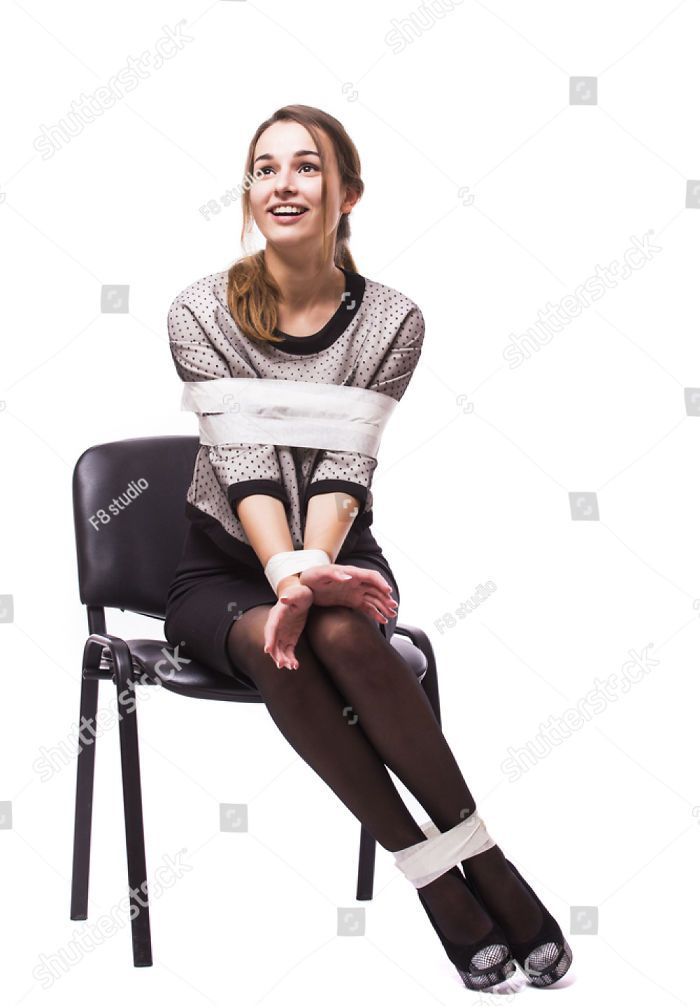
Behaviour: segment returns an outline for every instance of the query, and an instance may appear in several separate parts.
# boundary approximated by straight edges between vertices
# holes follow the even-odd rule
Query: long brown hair
[[[281,340],[272,333],[277,324],[280,289],[265,267],[264,250],[259,250],[236,261],[228,270],[227,303],[236,325],[247,337],[275,343]],[[251,183],[255,176],[253,165],[255,146],[261,134],[272,124],[279,121],[295,121],[306,127],[316,144],[322,168],[325,162],[318,130],[325,132],[334,149],[341,185],[349,187],[361,196],[364,190],[364,184],[360,176],[360,159],[357,149],[340,122],[328,113],[311,106],[296,104],[282,107],[260,125],[251,139],[246,161],[245,180]],[[357,273],[356,265],[349,248],[350,228],[348,214],[342,214],[336,232],[333,264]],[[254,221],[250,203],[250,185],[246,183],[242,199],[243,221],[241,236],[242,248],[246,249],[246,236],[251,230]],[[326,174],[322,172],[322,256],[325,261],[328,249],[326,230],[327,196]]]

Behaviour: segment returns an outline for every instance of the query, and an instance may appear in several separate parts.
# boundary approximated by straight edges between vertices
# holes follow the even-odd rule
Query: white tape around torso
[[[367,389],[331,384],[263,378],[234,378],[230,377],[184,383],[180,410],[192,411],[198,414],[200,441],[203,445],[234,443],[255,443],[316,448],[363,453],[376,459],[384,427],[398,402],[386,395]]]

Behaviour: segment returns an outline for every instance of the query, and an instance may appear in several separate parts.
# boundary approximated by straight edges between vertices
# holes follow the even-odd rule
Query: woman
[[[372,532],[372,479],[380,430],[407,387],[420,356],[425,324],[419,307],[404,294],[359,275],[348,247],[349,215],[364,189],[357,150],[336,118],[307,105],[285,106],[260,125],[250,143],[246,167],[243,238],[253,219],[266,240],[266,248],[190,285],[173,300],[167,320],[175,368],[184,382],[183,403],[199,415],[200,443],[185,509],[192,522],[168,597],[165,630],[168,640],[213,667],[258,689],[273,719],[286,738],[384,848],[394,852],[396,865],[416,888],[431,923],[468,989],[492,989],[515,971],[514,957],[534,985],[557,982],[571,965],[571,952],[556,921],[487,833],[470,792],[418,680],[389,642],[397,620],[399,589]],[[419,827],[400,797],[386,767],[398,775],[432,819]],[[360,719],[348,730],[348,704]]]

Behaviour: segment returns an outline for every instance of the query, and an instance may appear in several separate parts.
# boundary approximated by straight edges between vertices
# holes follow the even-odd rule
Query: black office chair
[[[136,684],[155,684],[189,697],[244,702],[263,702],[258,691],[191,659],[180,666],[168,641],[145,639],[124,640],[106,632],[104,607],[131,611],[164,620],[167,591],[179,560],[188,524],[184,504],[199,442],[194,436],[161,436],[117,441],[88,448],[77,461],[73,477],[73,498],[80,598],[87,607],[89,635],[84,648],[80,706],[81,724],[92,724],[96,717],[99,680],[112,679],[121,697],[119,723],[133,958],[134,966],[152,966],[152,960],[136,710]],[[96,738],[80,746],[78,755],[70,920],[87,920],[95,751]],[[417,675],[440,723],[439,697],[434,653],[424,631],[399,623],[390,642]],[[376,846],[375,839],[361,827],[356,899],[372,899]],[[126,494],[132,499],[125,507],[110,506],[112,500]]]

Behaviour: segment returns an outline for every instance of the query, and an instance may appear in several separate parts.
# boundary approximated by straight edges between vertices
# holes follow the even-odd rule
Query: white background
[[[148,871],[185,848],[191,871],[151,904],[154,967],[134,970],[127,926],[90,952],[72,949],[74,963],[47,991],[33,974],[41,955],[58,955],[125,896],[127,885],[118,735],[113,728],[98,741],[89,921],[69,920],[75,763],[66,740],[77,717],[86,614],[79,601],[71,497],[72,467],[88,446],[132,437],[194,433],[191,415],[179,411],[180,385],[168,349],[165,315],[173,296],[200,276],[226,268],[241,255],[239,204],[205,217],[199,209],[241,181],[248,142],[259,122],[288,102],[316,105],[341,119],[360,152],[366,193],[352,215],[352,251],[361,274],[407,293],[426,315],[426,340],[418,370],[384,438],[375,483],[375,533],[401,585],[400,621],[426,630],[436,651],[445,731],[490,832],[539,893],[566,931],[576,959],[558,995],[566,1002],[691,1003],[700,812],[693,733],[697,709],[699,417],[687,413],[683,389],[700,387],[698,320],[698,201],[689,182],[700,180],[698,2],[462,2],[431,23],[415,4],[197,2],[103,5],[25,0],[4,4],[0,48],[4,95],[0,168],[4,347],[0,380],[4,535],[0,594],[13,596],[14,618],[2,627],[0,801],[12,801],[12,829],[0,830],[4,1002],[163,1000],[180,1003],[356,1003],[359,998],[415,1004],[471,1001],[390,853],[378,846],[374,900],[354,901],[359,824],[280,734],[263,705],[189,701],[159,688],[138,711]],[[645,647],[657,663],[514,780],[503,769],[510,750],[533,744],[547,718],[562,716]],[[503,353],[510,340],[646,236],[657,249],[513,368]],[[34,145],[40,134],[67,126],[72,103],[95,92],[184,18],[182,48],[45,156]],[[107,630],[123,637],[162,636],[162,622],[108,610]],[[248,834],[219,831],[219,803],[248,804]],[[129,313],[100,313],[102,284],[129,285]],[[43,783],[33,766],[41,750],[65,745],[65,766]],[[570,76],[597,77],[597,103],[570,104]],[[364,909],[364,936],[337,936],[338,908]],[[596,493],[599,520],[576,519],[568,493]],[[449,617],[488,580],[498,588],[466,618]],[[569,933],[579,907],[598,908],[598,932]],[[114,687],[101,684],[100,707],[114,702]],[[398,782],[418,821],[426,814]]]

